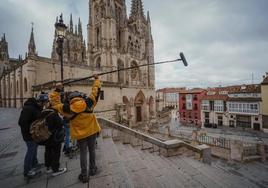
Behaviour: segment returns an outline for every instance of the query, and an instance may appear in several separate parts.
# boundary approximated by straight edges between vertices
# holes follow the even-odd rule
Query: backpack
[[[43,110],[40,117],[31,124],[30,128],[30,132],[31,136],[34,141],[35,142],[40,145],[44,145],[45,143],[49,138],[52,134],[51,133],[48,129],[47,123],[46,122],[46,118],[54,113],[54,110],[53,110],[47,109],[49,110]]]

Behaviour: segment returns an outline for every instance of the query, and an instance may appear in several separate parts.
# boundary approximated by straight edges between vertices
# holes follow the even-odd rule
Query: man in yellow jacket
[[[57,99],[60,97],[55,97],[56,101],[53,107],[58,110],[62,114],[66,117],[70,119],[70,129],[71,137],[74,141],[75,138],[78,142],[80,150],[80,159],[81,173],[78,178],[84,183],[88,182],[90,174],[92,176],[96,174],[97,168],[95,162],[95,146],[97,135],[101,130],[99,124],[95,115],[93,111],[98,101],[101,84],[99,78],[98,80],[98,75],[94,75],[95,80],[92,87],[92,91],[88,98],[84,98],[80,92],[72,92],[69,97],[70,100],[68,104],[63,104]],[[87,149],[88,147],[90,157],[89,166],[89,174],[87,171]]]

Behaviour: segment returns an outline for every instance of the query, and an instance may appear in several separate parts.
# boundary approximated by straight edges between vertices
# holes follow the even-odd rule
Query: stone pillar
[[[7,79],[8,79],[7,83],[8,81],[7,85],[8,99],[9,97],[8,102],[8,106],[10,109],[11,105],[11,99],[12,101],[11,97],[12,99],[11,92],[11,81],[10,74],[12,73],[9,73]]]
[[[199,144],[198,141],[198,131],[197,130],[193,130],[192,133],[192,138],[191,145],[194,145],[195,146]]]
[[[241,162],[243,159],[243,142],[241,141],[231,141],[231,147],[230,145],[231,149],[231,160],[233,160]]]
[[[168,138],[171,136],[170,132],[170,128],[171,127],[167,126],[165,128],[165,137]]]
[[[266,156],[265,145],[261,142],[260,142],[257,144],[258,152],[261,156],[262,163],[263,162],[267,161],[266,160]]]

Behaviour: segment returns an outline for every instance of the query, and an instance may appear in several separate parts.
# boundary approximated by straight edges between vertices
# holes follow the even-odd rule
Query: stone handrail
[[[175,139],[174,140],[162,141],[158,139],[145,134],[132,129],[107,119],[98,117],[98,120],[102,128],[109,127],[107,128],[115,129],[122,132],[141,140],[147,142],[151,144],[159,147],[160,153],[167,157],[177,155],[182,153],[185,151],[179,151],[179,149],[183,148],[187,150],[187,149],[193,152],[199,156],[198,158],[202,159],[205,163],[210,163],[210,158],[211,156],[210,151],[210,147],[209,147],[205,145],[194,146],[183,141]]]

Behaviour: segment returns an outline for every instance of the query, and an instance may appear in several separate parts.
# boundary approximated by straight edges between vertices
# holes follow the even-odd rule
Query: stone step
[[[251,156],[247,156],[243,158],[244,163],[245,162],[249,162],[261,160],[263,158],[259,155],[253,155]]]
[[[160,184],[164,187],[168,186],[169,187],[203,187],[197,182],[192,180],[188,175],[189,174],[186,175],[172,163],[171,164],[170,158],[166,158],[162,156],[160,156],[156,153],[151,153],[147,151],[138,151],[140,156],[144,159],[145,163],[150,170],[154,175],[159,183]]]
[[[134,187],[147,187],[158,188],[162,187],[155,179],[151,172],[144,164],[143,158],[142,160],[139,155],[134,148],[130,145],[125,145],[120,142],[116,142],[116,144],[121,160],[123,161],[126,168],[133,182]],[[135,147],[139,150],[141,148]]]
[[[250,187],[256,187],[256,186],[243,177],[241,174],[232,172],[231,170],[225,167],[221,167],[215,163],[211,165],[204,164],[199,162],[195,160],[191,160],[187,158],[184,158],[182,162],[183,165],[183,163],[187,163],[192,166],[193,169],[202,174],[203,177],[211,181],[214,181],[220,187],[235,187],[239,188]]]
[[[123,187],[132,188],[133,186],[133,182],[132,182],[126,169],[123,162],[121,161],[116,147],[112,139],[113,138],[104,138],[100,137],[98,140],[98,145],[96,151],[96,162],[98,167],[99,173],[98,175],[91,177],[90,181],[89,182],[89,187]]]

